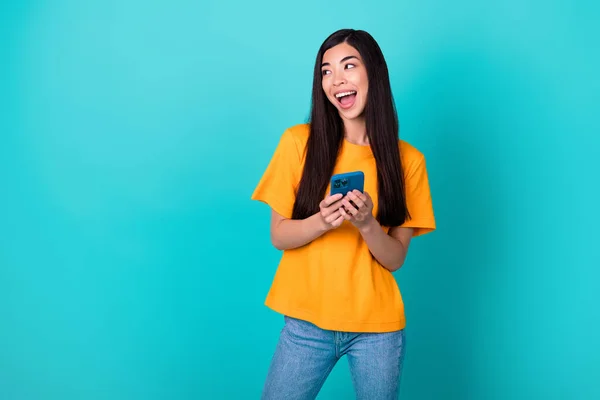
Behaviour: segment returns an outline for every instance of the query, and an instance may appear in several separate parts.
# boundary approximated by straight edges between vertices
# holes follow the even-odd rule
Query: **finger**
[[[325,200],[323,200],[320,205],[321,210],[321,214],[325,217],[330,215],[341,207],[341,200],[338,201],[328,206],[325,205]]]
[[[335,210],[336,210],[342,206],[342,199],[341,199],[337,201],[330,206],[328,207]]]
[[[341,207],[340,212],[341,214],[345,220],[349,220],[349,222],[352,218],[352,215],[351,215],[346,211],[342,208]]]
[[[365,203],[369,208],[373,207],[373,203],[372,199],[368,193],[366,192],[363,193]]]
[[[330,224],[333,226],[336,227],[342,226],[341,225],[344,221],[345,220],[344,216],[340,215],[340,217]]]
[[[334,203],[335,201],[339,200],[344,196],[340,193],[336,193],[335,195],[328,196],[320,203],[323,204],[322,208],[328,207]]]
[[[349,213],[348,215],[344,208],[340,208],[340,213],[343,219],[348,220],[349,218]]]
[[[366,203],[360,198],[361,197],[352,192],[350,192],[348,196],[352,201],[353,204],[354,202],[355,207],[359,209],[362,207],[364,207]]]
[[[342,200],[340,200],[325,208],[323,208],[323,211],[324,215],[330,215],[342,207]]]
[[[341,214],[339,210],[336,210],[336,211],[326,217],[325,220],[328,224],[331,224],[341,216]]]
[[[346,199],[342,200],[346,210],[346,211],[353,215],[359,214],[358,213],[358,209],[356,208],[351,204],[350,205],[350,201]]]
[[[369,197],[367,193],[361,193],[360,191],[356,190],[354,190],[353,193],[366,204],[368,200]]]

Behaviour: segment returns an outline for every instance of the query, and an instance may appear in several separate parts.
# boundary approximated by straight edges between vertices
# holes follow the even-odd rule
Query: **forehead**
[[[359,52],[355,48],[350,45],[346,43],[341,43],[329,49],[324,53],[323,58],[323,63],[338,63],[342,59],[348,56],[354,56],[361,59]]]

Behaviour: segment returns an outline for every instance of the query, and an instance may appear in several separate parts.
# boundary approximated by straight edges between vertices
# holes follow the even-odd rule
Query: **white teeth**
[[[349,92],[344,92],[336,94],[336,98],[340,98],[348,95],[356,94],[356,91],[347,91]]]

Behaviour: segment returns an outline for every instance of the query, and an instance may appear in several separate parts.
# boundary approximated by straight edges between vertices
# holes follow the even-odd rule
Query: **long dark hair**
[[[391,89],[387,66],[380,47],[370,34],[362,30],[342,29],[330,35],[321,46],[318,52],[314,69],[310,122],[310,132],[305,151],[306,158],[301,180],[297,192],[292,215],[292,219],[304,219],[319,212],[319,204],[323,198],[334,169],[340,147],[344,139],[344,129],[343,122],[336,108],[328,99],[322,89],[322,81],[321,66],[324,53],[329,49],[341,43],[346,42],[357,50],[361,56],[366,67],[369,86],[364,114],[366,123],[366,133],[376,162],[378,195],[378,212],[376,217],[381,225],[391,227],[400,225],[410,218],[406,203],[404,177],[398,143],[398,120]]]

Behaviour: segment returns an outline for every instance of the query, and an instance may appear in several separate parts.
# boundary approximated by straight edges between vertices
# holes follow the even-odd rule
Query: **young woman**
[[[373,400],[397,398],[405,348],[405,319],[403,303],[399,289],[392,273],[403,265],[411,238],[435,230],[435,223],[424,156],[414,147],[399,139],[397,116],[391,91],[387,66],[379,46],[366,31],[340,30],[328,37],[319,49],[315,65],[310,123],[293,126],[284,132],[269,164],[251,197],[271,206],[271,241],[283,254],[265,304],[285,316],[285,321],[264,387],[262,399],[314,399],[337,361],[346,354],[357,398]],[[362,170],[365,177],[364,190],[330,196],[330,180],[333,174]]]

